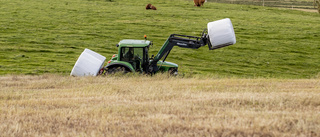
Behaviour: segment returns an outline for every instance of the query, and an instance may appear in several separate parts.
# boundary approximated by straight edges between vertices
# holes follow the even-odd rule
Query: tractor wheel
[[[172,76],[177,76],[178,75],[178,71],[177,68],[170,68],[168,71],[168,73]]]
[[[119,66],[117,67],[108,68],[106,72],[108,74],[125,74],[129,72],[123,67]]]

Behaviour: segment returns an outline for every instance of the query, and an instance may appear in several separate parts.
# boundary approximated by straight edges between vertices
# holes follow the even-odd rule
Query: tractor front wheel
[[[177,76],[178,74],[178,69],[176,68],[170,68],[168,71],[171,76]]]

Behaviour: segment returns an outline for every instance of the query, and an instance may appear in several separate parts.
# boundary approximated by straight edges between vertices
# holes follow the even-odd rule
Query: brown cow
[[[157,8],[151,4],[147,4],[146,6],[146,10],[152,9],[153,10],[157,10]]]
[[[204,4],[205,0],[194,0],[195,5],[193,5],[199,7],[202,6]]]

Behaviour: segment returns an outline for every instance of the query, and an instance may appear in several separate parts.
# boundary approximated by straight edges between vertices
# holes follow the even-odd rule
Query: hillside
[[[156,54],[169,35],[173,33],[198,36],[206,26],[208,22],[225,18],[231,18],[236,33],[237,41],[235,45],[221,49],[209,51],[207,47],[196,50],[174,48],[167,60],[179,64],[180,75],[206,75],[218,77],[266,77],[289,78],[308,78],[319,77],[320,67],[320,49],[319,42],[320,18],[318,14],[292,10],[255,6],[209,3],[200,8],[194,7],[192,1],[178,0],[165,0],[161,1],[151,0],[142,0],[138,2],[133,0],[112,0],[112,2],[105,0],[48,0],[44,2],[40,0],[0,0],[0,7],[0,75],[11,74],[29,74],[60,73],[68,76],[80,53],[86,48],[93,50],[109,58],[117,51],[116,44],[122,39],[143,39],[143,35],[147,35],[149,40],[153,41],[154,45],[151,49],[151,54]],[[157,7],[157,11],[148,11],[144,10],[146,3],[151,3]]]

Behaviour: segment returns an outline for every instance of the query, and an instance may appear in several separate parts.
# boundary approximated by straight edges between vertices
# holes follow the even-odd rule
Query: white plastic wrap
[[[209,48],[215,49],[231,45],[235,44],[236,42],[235,32],[234,31],[233,26],[230,19],[228,18],[224,19],[211,22],[207,23],[208,33],[212,47]]]
[[[70,75],[73,76],[96,76],[100,70],[103,66],[106,59],[107,58],[89,49],[85,49],[81,54],[78,59],[73,68]]]

